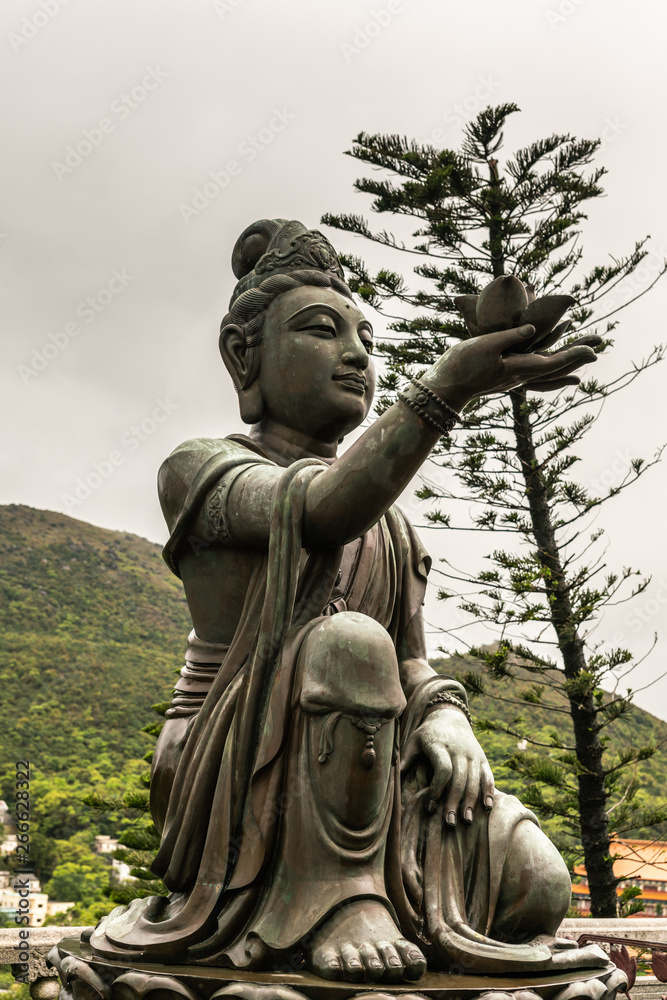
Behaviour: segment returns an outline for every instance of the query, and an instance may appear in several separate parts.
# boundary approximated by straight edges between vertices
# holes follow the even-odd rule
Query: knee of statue
[[[494,930],[503,940],[527,940],[539,934],[554,935],[569,907],[571,894],[571,880],[565,863],[553,844],[534,823],[526,820],[518,824],[513,832],[507,852],[499,901],[494,922]]]
[[[319,714],[334,710],[383,718],[395,718],[401,714],[406,704],[400,681],[395,647],[387,631],[373,619],[357,612],[342,612],[330,617],[323,617],[308,634],[301,648],[299,659],[301,678],[300,705],[306,711]]]

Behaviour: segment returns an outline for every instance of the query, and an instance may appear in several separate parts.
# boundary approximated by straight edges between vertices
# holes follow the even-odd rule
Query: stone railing
[[[31,995],[36,1000],[55,1000],[59,992],[59,986],[56,970],[46,966],[46,955],[63,937],[78,936],[84,928],[78,927],[61,927],[50,926],[38,928],[0,928],[0,964],[10,964],[15,978],[25,981],[26,966]],[[19,931],[28,932],[28,936],[21,938]]]
[[[28,966],[27,978],[30,983],[31,996],[36,1000],[56,1000],[59,990],[56,970],[46,966],[46,955],[63,937],[77,937],[83,928],[50,926],[42,928],[29,928],[28,944],[19,938],[18,928],[0,929],[0,964],[10,964],[16,977],[23,977]],[[558,934],[575,940],[582,934],[598,934],[622,938],[627,937],[639,938],[667,946],[667,919],[657,918],[641,918],[597,920],[590,918],[564,920]],[[654,976],[638,977],[632,992],[634,1000],[658,1000],[667,994],[667,984],[658,982]]]

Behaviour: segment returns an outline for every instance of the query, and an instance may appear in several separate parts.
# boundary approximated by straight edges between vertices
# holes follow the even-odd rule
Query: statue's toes
[[[366,980],[375,982],[384,978],[385,971],[385,967],[384,963],[380,957],[376,948],[370,944],[365,944],[360,947],[359,951],[365,968],[365,976]]]
[[[381,956],[385,967],[385,978],[390,981],[401,981],[404,977],[404,964],[395,946],[391,943],[387,941],[380,941],[376,943],[377,949]]]
[[[404,939],[400,939],[395,942],[395,946],[404,966],[404,977],[409,980],[413,981],[419,979],[427,969],[427,963],[425,957],[419,948],[412,943]]]
[[[341,947],[340,952],[343,964],[343,970],[344,978],[353,981],[359,981],[363,979],[365,972],[363,963],[358,949],[351,944],[347,943]]]
[[[335,949],[331,948],[327,948],[318,953],[313,956],[313,972],[322,978],[329,979],[338,980],[343,978],[344,972],[342,959]]]

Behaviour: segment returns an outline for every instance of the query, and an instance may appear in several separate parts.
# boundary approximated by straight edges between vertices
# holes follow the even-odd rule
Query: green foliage
[[[629,917],[637,913],[645,911],[645,904],[640,898],[643,890],[638,886],[626,886],[621,891],[619,898],[619,917]]]
[[[12,505],[0,507],[0,635],[2,699],[0,717],[0,795],[14,809],[15,759],[30,760],[30,858],[37,876],[55,899],[77,902],[74,922],[95,908],[118,905],[106,894],[128,892],[113,881],[110,860],[92,852],[95,834],[113,835],[128,844],[136,827],[144,822],[148,794],[140,785],[148,770],[145,758],[154,741],[141,731],[158,696],[163,714],[191,623],[180,582],[169,573],[161,558],[160,547],[135,536],[104,530],[56,513]],[[93,808],[103,801],[109,808]],[[62,923],[62,913],[52,919]]]
[[[10,989],[13,985],[15,980],[9,965],[0,965],[0,990],[4,991]]]
[[[63,913],[59,913],[45,919],[44,926],[95,926],[101,918],[111,912],[118,904],[112,899],[95,899],[89,902],[82,902],[70,908]]]
[[[43,891],[52,899],[59,901],[71,901],[89,905],[99,899],[109,884],[109,876],[107,871],[101,870],[96,866],[89,864],[83,864],[71,861],[67,861],[56,866],[51,878],[44,887]]]

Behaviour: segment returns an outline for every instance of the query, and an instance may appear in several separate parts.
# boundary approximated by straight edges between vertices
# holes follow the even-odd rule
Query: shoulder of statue
[[[158,472],[158,494],[163,513],[168,526],[171,532],[189,500],[194,500],[193,492],[198,493],[215,479],[217,475],[237,465],[252,463],[265,464],[270,461],[262,457],[239,441],[226,438],[196,438],[184,442],[173,451],[163,463]]]

